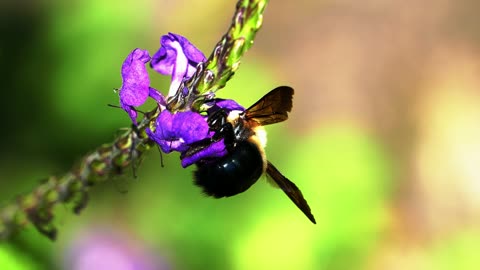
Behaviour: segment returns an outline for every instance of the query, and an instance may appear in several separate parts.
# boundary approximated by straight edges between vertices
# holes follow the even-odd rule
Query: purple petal
[[[164,107],[166,106],[166,102],[165,98],[160,92],[155,89],[151,87],[149,89],[149,96],[154,99],[157,103],[158,104]]]
[[[137,123],[137,111],[131,106],[124,104],[120,98],[120,105],[128,114],[132,121],[136,126]]]
[[[161,37],[161,48],[155,53],[150,64],[153,69],[162,74],[167,75],[171,75],[172,77],[169,93],[169,96],[173,96],[176,92],[183,79],[191,77],[196,70],[198,63],[206,60],[205,55],[193,45],[184,37],[180,35],[170,33]]]
[[[243,111],[246,109],[233,100],[225,99],[226,100],[221,99],[217,99],[219,100],[215,102],[215,106],[216,105],[221,108],[229,111],[238,110]]]
[[[159,145],[163,152],[168,153],[175,151],[184,152],[189,148],[188,144],[202,140],[209,137],[209,127],[204,117],[197,113],[193,112],[178,112],[174,114],[166,110],[161,112],[156,121],[156,128],[154,133],[149,129],[146,130],[148,136]]]
[[[146,100],[148,98],[150,81],[145,65],[150,61],[150,57],[148,51],[139,49],[137,48],[130,53],[125,60],[122,66],[121,73],[123,82],[119,93],[121,106],[129,115],[134,123],[136,123],[136,118],[137,114],[133,107],[142,105]]]
[[[173,115],[168,111],[164,110],[159,115],[156,120],[156,128],[154,133],[148,127],[146,130],[147,135],[158,144],[161,148],[163,152],[168,153],[174,150],[169,148],[168,142],[170,138],[174,138],[174,135],[172,127],[173,125]]]
[[[204,117],[197,113],[191,112],[184,112],[180,113],[176,113],[174,116],[174,123],[176,130],[176,135],[182,138],[186,144],[190,144],[204,139],[208,137],[209,133],[209,127]]]
[[[196,163],[201,160],[205,159],[222,157],[226,155],[228,153],[227,152],[223,139],[221,140],[213,143],[204,149],[198,152],[197,152],[190,156],[186,156],[182,158],[181,163],[182,167],[184,167],[184,168]]]

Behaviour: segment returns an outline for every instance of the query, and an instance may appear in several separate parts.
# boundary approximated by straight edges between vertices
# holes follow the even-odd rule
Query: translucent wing
[[[267,94],[254,104],[248,108],[245,112],[245,118],[248,122],[252,120],[256,122],[261,125],[266,125],[280,122],[285,121],[288,117],[287,113],[291,111],[292,107],[292,100],[294,91],[291,87],[285,86],[281,86],[274,89]]]
[[[308,218],[312,223],[317,224],[314,217],[309,206],[298,187],[279,172],[273,165],[270,161],[267,161],[267,168],[266,172],[273,180],[285,193],[291,200]]]

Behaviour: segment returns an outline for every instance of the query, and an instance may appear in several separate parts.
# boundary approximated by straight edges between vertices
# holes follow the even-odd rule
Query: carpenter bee
[[[308,217],[311,222],[316,223],[309,206],[298,187],[283,175],[277,169],[266,157],[264,149],[266,142],[266,133],[263,126],[284,121],[288,118],[287,114],[292,108],[292,99],[294,91],[290,86],[280,86],[271,91],[254,104],[244,111],[235,110],[230,111],[214,106],[208,111],[207,121],[214,134],[212,138],[193,144],[185,154],[192,155],[206,147],[213,142],[223,139],[227,151],[226,155],[220,158],[203,159],[195,163],[197,168],[194,172],[194,181],[196,185],[202,188],[205,194],[218,198],[232,196],[243,192],[252,186],[264,172],[273,180],[273,184],[281,188],[302,212]]]

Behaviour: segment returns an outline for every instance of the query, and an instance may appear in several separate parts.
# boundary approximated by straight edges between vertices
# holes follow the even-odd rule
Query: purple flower
[[[168,153],[173,151],[184,152],[189,148],[189,144],[202,140],[209,137],[209,127],[205,118],[198,113],[189,111],[187,112],[181,112],[173,113],[164,109],[156,119],[155,130],[153,133],[150,129],[146,129],[147,135],[159,145],[163,152]]]
[[[151,60],[148,51],[139,49],[137,48],[130,53],[125,60],[122,66],[121,72],[123,81],[119,94],[121,107],[127,112],[134,123],[136,123],[137,111],[132,107],[142,105],[147,99],[149,94],[150,82],[145,65]]]
[[[155,122],[154,129],[147,128],[146,132],[150,139],[156,142],[164,153],[175,151],[181,152],[182,166],[186,167],[199,162],[224,156],[227,152],[223,139],[218,141],[210,141],[214,133],[210,128],[207,122],[207,116],[193,111],[171,112],[166,109],[166,99],[162,94],[150,86],[150,82],[146,66],[150,61],[150,66],[159,73],[171,76],[171,84],[168,96],[174,96],[177,92],[181,82],[191,77],[194,73],[198,64],[206,59],[204,55],[184,37],[173,33],[161,37],[161,47],[151,59],[147,51],[139,49],[132,50],[122,65],[122,73],[123,83],[119,93],[121,107],[128,113],[134,124],[136,124],[137,112],[134,107],[141,106],[149,96],[155,100],[162,110]],[[217,110],[224,110],[226,114],[235,110],[244,112],[244,108],[233,100],[215,99],[212,94],[211,109],[207,110],[209,115]],[[200,141],[202,146],[198,147]]]
[[[147,135],[159,145],[163,152],[168,153],[175,151],[182,153],[181,158],[183,167],[187,167],[202,160],[207,160],[224,156],[227,152],[223,139],[215,142],[213,141],[204,148],[191,154],[187,155],[186,152],[196,143],[202,141],[211,139],[214,133],[211,131],[206,119],[207,117],[192,111],[172,113],[164,109],[156,119],[154,132],[148,128],[146,129]],[[223,109],[228,114],[230,111],[237,110],[243,111],[245,109],[233,100],[227,100],[219,99],[215,101],[215,110]]]
[[[166,106],[165,99],[162,94],[150,86],[150,80],[145,65],[150,62],[152,68],[162,74],[171,76],[171,83],[169,92],[169,96],[174,96],[182,80],[190,78],[196,70],[198,63],[206,60],[205,56],[183,36],[170,33],[161,37],[161,47],[151,60],[147,50],[135,49],[129,54],[123,63],[121,72],[123,81],[119,94],[121,107],[128,113],[134,124],[136,124],[137,112],[134,108],[143,105],[149,96],[156,100],[162,109]]]
[[[150,64],[153,69],[162,74],[172,76],[169,92],[169,96],[173,96],[177,91],[182,80],[190,78],[194,73],[199,62],[204,62],[206,59],[202,52],[200,51],[184,37],[180,35],[170,33],[161,37],[161,48],[154,55]]]

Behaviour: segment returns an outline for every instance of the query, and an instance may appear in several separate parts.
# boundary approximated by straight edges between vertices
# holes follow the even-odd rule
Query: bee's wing
[[[292,100],[294,91],[291,87],[285,86],[281,86],[272,90],[245,111],[245,119],[249,121],[252,120],[256,122],[261,125],[266,125],[280,122],[285,121],[288,117],[287,113],[291,111],[292,107]]]
[[[292,182],[289,180],[276,169],[270,161],[267,161],[267,167],[266,171],[267,175],[272,178],[276,185],[278,185],[292,201],[308,218],[312,223],[317,224],[309,206],[298,187]]]

